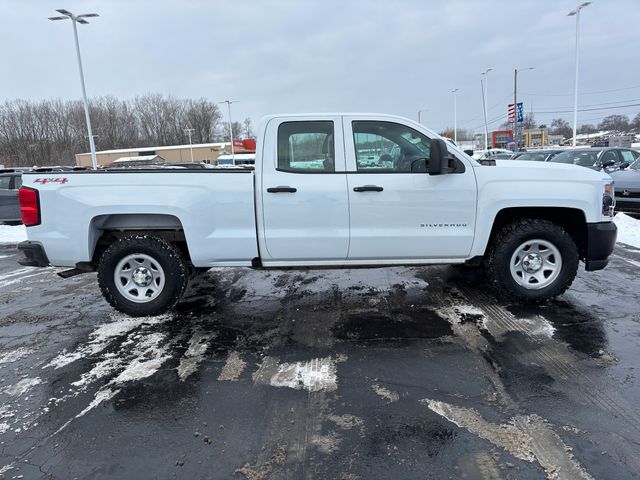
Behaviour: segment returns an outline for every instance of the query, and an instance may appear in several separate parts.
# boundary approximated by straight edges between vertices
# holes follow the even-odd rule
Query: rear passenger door
[[[267,265],[277,262],[306,265],[331,261],[337,262],[346,260],[349,242],[349,218],[343,135],[341,116],[320,116],[312,119],[286,118],[279,117],[270,120],[265,130],[260,191],[262,206],[262,218],[258,222],[258,227],[262,223],[261,250],[263,262]]]

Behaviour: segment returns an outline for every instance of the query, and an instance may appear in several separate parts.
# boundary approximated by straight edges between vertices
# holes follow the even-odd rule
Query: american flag
[[[514,122],[515,118],[515,108],[514,104],[508,104],[508,122]]]

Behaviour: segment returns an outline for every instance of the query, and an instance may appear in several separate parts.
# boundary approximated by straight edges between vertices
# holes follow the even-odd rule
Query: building
[[[191,155],[193,151],[193,162],[215,163],[219,155],[231,152],[231,144],[227,142],[201,144],[147,147],[140,147],[100,151],[96,151],[96,161],[99,166],[107,166],[124,157],[145,157],[158,155],[167,163],[189,163],[192,159]],[[234,152],[239,153],[255,153],[255,140],[248,140],[234,140]],[[76,166],[92,166],[91,153],[76,154]]]

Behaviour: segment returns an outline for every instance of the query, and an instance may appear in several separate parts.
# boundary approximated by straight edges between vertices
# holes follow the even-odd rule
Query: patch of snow
[[[302,362],[288,363],[279,364],[276,358],[270,357],[266,357],[258,370],[253,375],[254,382],[259,383],[266,384],[277,387],[286,387],[296,389],[305,389],[311,392],[315,392],[323,390],[330,391],[335,391],[337,387],[336,362],[332,357],[317,358]]]
[[[619,213],[613,218],[618,228],[617,242],[633,246],[640,249],[640,220],[635,219],[623,213]]]
[[[33,350],[25,347],[20,347],[0,355],[0,364],[13,363],[28,355],[33,352]]]
[[[10,427],[8,423],[4,422],[0,423],[0,434],[2,434],[6,432]]]
[[[180,380],[184,381],[184,380],[197,371],[198,367],[204,359],[204,356],[209,346],[209,340],[215,335],[208,333],[194,332],[189,342],[189,345],[183,356],[180,360],[177,370]]]
[[[25,393],[31,388],[36,385],[42,383],[40,378],[37,377],[33,378],[25,378],[13,385],[8,386],[3,388],[0,392],[7,394],[11,396],[19,396]]]
[[[165,335],[160,333],[154,333],[149,335],[138,345],[137,354],[134,358],[116,378],[111,382],[117,384],[130,381],[143,379],[151,376],[160,368],[165,361],[171,358],[168,354],[166,348],[160,347],[160,343],[165,339]]]
[[[166,316],[133,318],[121,316],[113,313],[112,317],[115,321],[102,325],[89,335],[89,341],[75,350],[70,352],[64,351],[53,359],[46,365],[42,368],[54,367],[56,369],[61,368],[74,362],[82,358],[89,357],[97,354],[104,350],[114,338],[127,334],[136,328],[144,324],[157,324],[165,321],[170,317]]]
[[[237,381],[244,370],[246,366],[246,362],[242,359],[237,351],[233,351],[229,354],[224,366],[219,375],[218,380],[221,381]]]
[[[23,225],[12,226],[6,225],[0,225],[0,244],[4,243],[7,244],[16,244],[22,241],[27,240],[26,227]]]

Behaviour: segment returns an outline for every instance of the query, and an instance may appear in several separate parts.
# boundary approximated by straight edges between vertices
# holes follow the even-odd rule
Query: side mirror
[[[449,156],[447,146],[445,141],[441,139],[435,139],[431,141],[430,147],[429,168],[429,175],[440,175],[446,173],[448,166],[448,160]]]
[[[624,161],[626,162],[623,162],[617,167],[621,170],[628,168],[630,164],[629,163],[629,162]]]
[[[601,166],[604,168],[607,168],[612,166],[616,164],[615,160],[611,159],[604,161]]]

